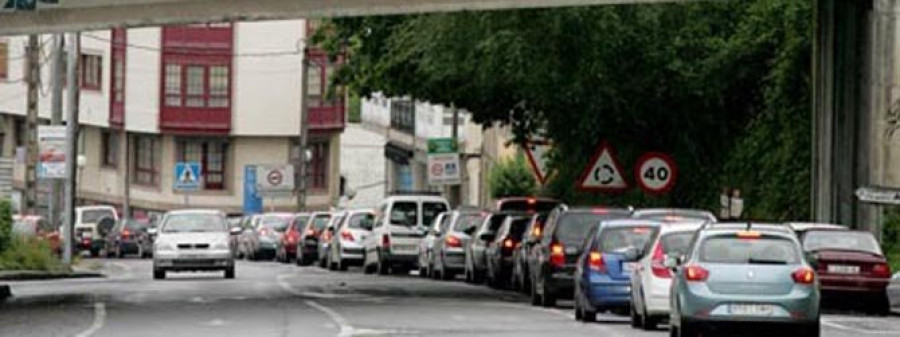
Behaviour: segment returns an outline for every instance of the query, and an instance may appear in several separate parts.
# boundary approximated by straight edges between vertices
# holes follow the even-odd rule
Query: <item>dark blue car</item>
[[[658,233],[661,224],[653,221],[628,219],[630,220],[615,220],[602,222],[592,230],[586,238],[582,252],[578,260],[574,277],[575,284],[574,295],[576,320],[595,321],[597,312],[610,311],[624,314],[629,307],[631,290],[630,279],[633,268],[637,266],[636,262],[643,254]]]

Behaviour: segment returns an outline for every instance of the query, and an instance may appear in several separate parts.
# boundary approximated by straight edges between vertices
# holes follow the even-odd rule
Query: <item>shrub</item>
[[[10,247],[12,236],[12,227],[13,223],[12,216],[12,203],[8,200],[0,200],[0,252],[4,252]]]
[[[52,251],[50,246],[47,242],[31,237],[22,237],[16,236],[11,238],[9,247],[0,254],[0,270],[36,270],[54,272],[64,272],[68,270]]]
[[[896,271],[900,271],[900,211],[892,209],[886,212],[882,226],[882,241],[882,248],[891,266],[891,270]]]
[[[496,166],[491,169],[489,179],[489,186],[492,198],[500,198],[510,196],[524,196],[533,195],[537,189],[536,181],[523,156],[519,155],[514,158],[500,161]]]

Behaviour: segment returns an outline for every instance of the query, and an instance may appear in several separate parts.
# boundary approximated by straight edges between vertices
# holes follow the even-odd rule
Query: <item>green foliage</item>
[[[502,160],[491,169],[488,182],[491,195],[494,198],[498,198],[510,196],[527,196],[534,195],[537,189],[536,181],[523,157],[520,155],[513,158]]]
[[[4,252],[8,250],[11,244],[12,236],[12,228],[13,224],[12,213],[12,203],[8,200],[0,200],[0,252]]]
[[[896,271],[900,271],[900,211],[893,209],[885,213],[882,225],[881,241],[882,243],[882,248],[891,266],[891,270]]]
[[[361,99],[359,95],[355,93],[351,93],[349,96],[348,115],[348,123],[361,123]]]
[[[31,270],[55,272],[65,272],[69,270],[64,266],[56,255],[52,251],[48,243],[31,237],[13,237],[8,248],[0,254],[0,270]]]
[[[586,203],[681,206],[715,208],[717,195],[723,186],[742,188],[750,216],[771,219],[802,219],[808,216],[810,176],[810,68],[813,13],[810,0],[756,0],[748,1],[590,7],[337,19],[323,43],[331,52],[349,51],[349,62],[335,78],[366,96],[378,90],[392,96],[408,95],[439,104],[451,104],[474,112],[474,121],[511,123],[518,143],[539,132],[557,146],[549,161],[557,176],[547,187],[548,194],[574,204]],[[607,141],[616,149],[627,174],[640,155],[651,150],[669,153],[679,165],[679,180],[673,191],[664,197],[650,197],[636,190],[611,196],[580,192],[574,186],[588,159],[602,141]]]

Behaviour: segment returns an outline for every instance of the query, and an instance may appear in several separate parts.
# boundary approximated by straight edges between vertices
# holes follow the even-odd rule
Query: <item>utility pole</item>
[[[51,82],[52,89],[51,114],[51,125],[61,125],[62,121],[63,99],[63,73],[67,69],[63,69],[64,55],[64,34],[54,34],[52,43]],[[63,182],[59,179],[52,179],[51,181],[48,207],[49,205],[49,221],[54,226],[58,226],[60,222],[59,216]]]
[[[307,95],[308,91],[308,68],[310,64],[308,50],[305,45],[308,42],[304,41],[304,47],[302,57],[301,78],[301,90],[300,94],[301,98],[300,125],[299,130],[300,133],[298,142],[299,144],[298,155],[295,161],[295,172],[297,172],[297,177],[296,181],[297,187],[297,200],[296,211],[298,212],[306,210],[307,183],[306,160],[306,151],[308,140],[308,99]]]
[[[459,156],[459,138],[458,134],[459,122],[459,110],[454,106],[456,105],[451,105],[452,118],[451,136],[458,149],[457,156]],[[462,184],[465,182],[460,178],[460,185],[453,185],[451,188],[451,196],[452,194],[451,202],[457,207],[462,206]],[[460,167],[456,168],[459,170],[461,178],[463,174],[465,165],[460,161]]]
[[[26,144],[26,161],[25,184],[24,209],[27,214],[37,214],[37,190],[36,167],[38,156],[37,135],[38,113],[38,94],[40,78],[40,48],[37,35],[29,35],[26,49],[27,65],[27,75],[26,73],[27,87]]]
[[[128,135],[127,130],[123,125],[123,129],[120,134],[124,142],[124,152],[119,152],[124,154],[125,162],[124,189],[123,212],[122,219],[128,219],[131,215],[130,202],[131,158],[131,150],[130,141]]]
[[[68,85],[68,108],[66,122],[66,154],[65,205],[63,233],[64,241],[63,264],[71,265],[72,253],[72,239],[74,222],[77,176],[77,144],[79,113],[80,85],[78,69],[78,61],[80,53],[80,33],[72,33],[69,38],[68,49],[67,73]]]

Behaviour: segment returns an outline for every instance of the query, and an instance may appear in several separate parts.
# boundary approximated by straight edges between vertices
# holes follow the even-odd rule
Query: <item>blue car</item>
[[[624,220],[603,221],[591,231],[585,239],[582,253],[578,260],[574,277],[575,285],[574,295],[576,320],[588,322],[596,321],[597,312],[612,311],[621,314],[627,313],[630,304],[631,286],[630,280],[633,269],[640,258],[657,235],[662,224],[654,221],[628,219]]]

